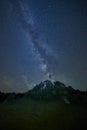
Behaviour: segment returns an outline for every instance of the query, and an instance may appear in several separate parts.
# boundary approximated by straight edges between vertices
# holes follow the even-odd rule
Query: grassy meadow
[[[0,104],[0,130],[36,130],[76,130],[87,130],[87,109],[84,107],[70,104],[66,104],[62,102],[56,101],[37,101],[29,99],[23,99],[13,103],[10,102],[10,103],[7,102]]]

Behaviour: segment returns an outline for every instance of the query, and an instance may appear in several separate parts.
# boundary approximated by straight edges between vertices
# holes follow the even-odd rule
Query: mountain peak
[[[44,80],[46,81],[41,82],[42,89],[51,88],[53,87],[53,83],[49,80]]]

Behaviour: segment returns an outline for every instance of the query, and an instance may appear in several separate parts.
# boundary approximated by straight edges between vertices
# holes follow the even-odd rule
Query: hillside
[[[53,83],[52,82],[47,80],[47,81],[42,82],[34,87],[33,89],[28,91],[28,92],[22,94],[8,93],[0,93],[0,130],[5,130],[9,129],[14,130],[20,130],[18,129],[25,130],[37,130],[35,129],[42,130],[74,130],[87,130],[87,123],[86,125],[87,119],[87,92],[83,92],[79,90],[76,90],[69,86],[70,87],[67,87],[62,83],[58,81],[57,81]]]
[[[15,102],[19,100],[20,99],[25,99],[26,101],[27,97],[29,100],[29,98],[35,100],[54,101],[58,100],[57,101],[65,102],[67,104],[73,104],[87,106],[87,92],[85,91],[76,90],[70,86],[67,87],[64,83],[58,81],[54,82],[52,82],[48,80],[47,80],[43,82],[42,82],[39,84],[38,84],[32,89],[25,93],[17,93],[19,94],[13,93],[4,93],[0,92],[0,101],[1,103],[6,102]]]

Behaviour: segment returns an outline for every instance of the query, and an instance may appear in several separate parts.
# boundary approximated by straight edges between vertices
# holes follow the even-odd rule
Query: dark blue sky
[[[51,78],[51,80],[59,80],[63,82],[67,85],[71,85],[77,89],[86,90],[87,88],[87,50],[87,2],[84,0],[70,0],[72,1],[66,0],[1,0],[0,3],[0,91],[10,92],[14,91],[15,92],[21,92],[26,91],[31,88],[34,84],[38,83],[43,80]]]

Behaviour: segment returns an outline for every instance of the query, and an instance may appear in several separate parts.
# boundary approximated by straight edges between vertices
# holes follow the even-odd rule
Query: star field
[[[0,3],[0,90],[7,92],[23,92],[31,89],[33,85],[47,79],[54,80],[59,80],[63,82],[67,85],[72,85],[75,89],[87,90],[87,79],[86,81],[87,73],[87,62],[86,58],[87,54],[87,9],[86,7],[87,3],[85,0],[81,1],[55,0],[36,0],[38,1],[32,0],[1,0]]]

